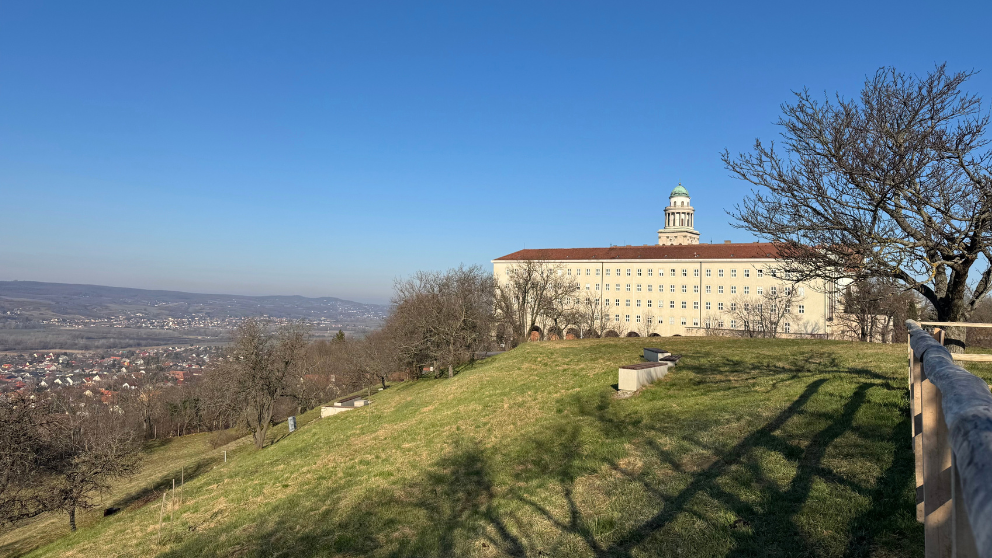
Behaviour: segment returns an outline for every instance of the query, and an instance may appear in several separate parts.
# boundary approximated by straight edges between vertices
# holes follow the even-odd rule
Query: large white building
[[[529,261],[546,262],[573,279],[579,288],[571,303],[594,308],[600,314],[597,334],[638,335],[695,335],[719,332],[731,333],[744,327],[739,309],[747,305],[769,304],[770,296],[789,292],[789,311],[778,325],[780,335],[829,334],[836,310],[836,287],[831,285],[794,283],[781,272],[775,246],[770,243],[741,243],[699,244],[699,232],[694,229],[694,213],[688,193],[680,184],[671,193],[665,212],[665,225],[658,233],[658,245],[616,246],[597,248],[526,249],[492,260],[497,281],[507,280],[513,268]],[[583,325],[571,324],[555,334],[566,335],[582,331]],[[551,324],[538,323],[539,336],[549,331]]]

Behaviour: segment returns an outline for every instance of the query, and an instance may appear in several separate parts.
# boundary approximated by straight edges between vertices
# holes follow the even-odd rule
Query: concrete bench
[[[339,401],[332,404],[334,405],[321,406],[321,418],[323,418],[368,405],[372,402],[359,398],[345,401]]]
[[[650,362],[657,362],[663,357],[670,355],[670,352],[664,350],[659,348],[643,348],[643,358]]]
[[[678,362],[683,356],[679,354],[669,354],[664,356],[659,359],[659,362],[665,362],[669,363],[673,366],[678,363]]]
[[[622,391],[636,391],[645,385],[652,383],[665,377],[671,364],[667,362],[645,362],[624,366],[619,368],[619,372],[618,389]]]

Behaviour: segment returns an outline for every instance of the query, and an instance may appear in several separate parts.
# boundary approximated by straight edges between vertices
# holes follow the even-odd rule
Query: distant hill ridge
[[[42,303],[55,314],[89,317],[100,317],[117,314],[123,311],[145,311],[159,315],[187,315],[191,313],[204,314],[214,317],[231,317],[265,314],[274,317],[292,318],[315,317],[332,317],[340,313],[378,318],[384,317],[389,308],[385,305],[367,304],[331,297],[314,298],[297,295],[267,295],[263,296],[191,293],[187,292],[93,285],[53,283],[30,281],[0,281],[0,306],[8,310],[12,307]]]

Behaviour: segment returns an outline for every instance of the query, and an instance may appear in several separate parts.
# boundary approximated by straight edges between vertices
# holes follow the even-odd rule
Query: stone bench
[[[636,391],[645,385],[652,383],[663,378],[667,375],[668,369],[672,364],[668,362],[645,362],[624,366],[619,368],[619,372],[618,389],[622,391]]]
[[[643,358],[650,362],[658,362],[663,357],[670,355],[670,352],[664,350],[659,348],[643,348]]]
[[[321,407],[321,418],[323,418],[364,406],[369,405],[371,402],[365,399],[358,398],[345,401],[339,401],[332,404],[334,405],[326,405]]]

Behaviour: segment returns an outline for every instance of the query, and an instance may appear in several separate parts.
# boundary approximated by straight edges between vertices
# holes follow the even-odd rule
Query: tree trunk
[[[964,353],[966,345],[965,343],[967,331],[967,327],[957,326],[953,326],[944,328],[945,334],[945,348],[952,353]]]
[[[75,532],[77,530],[76,519],[75,514],[76,516],[76,510],[75,505],[69,509],[69,520],[70,528],[71,532]]]

